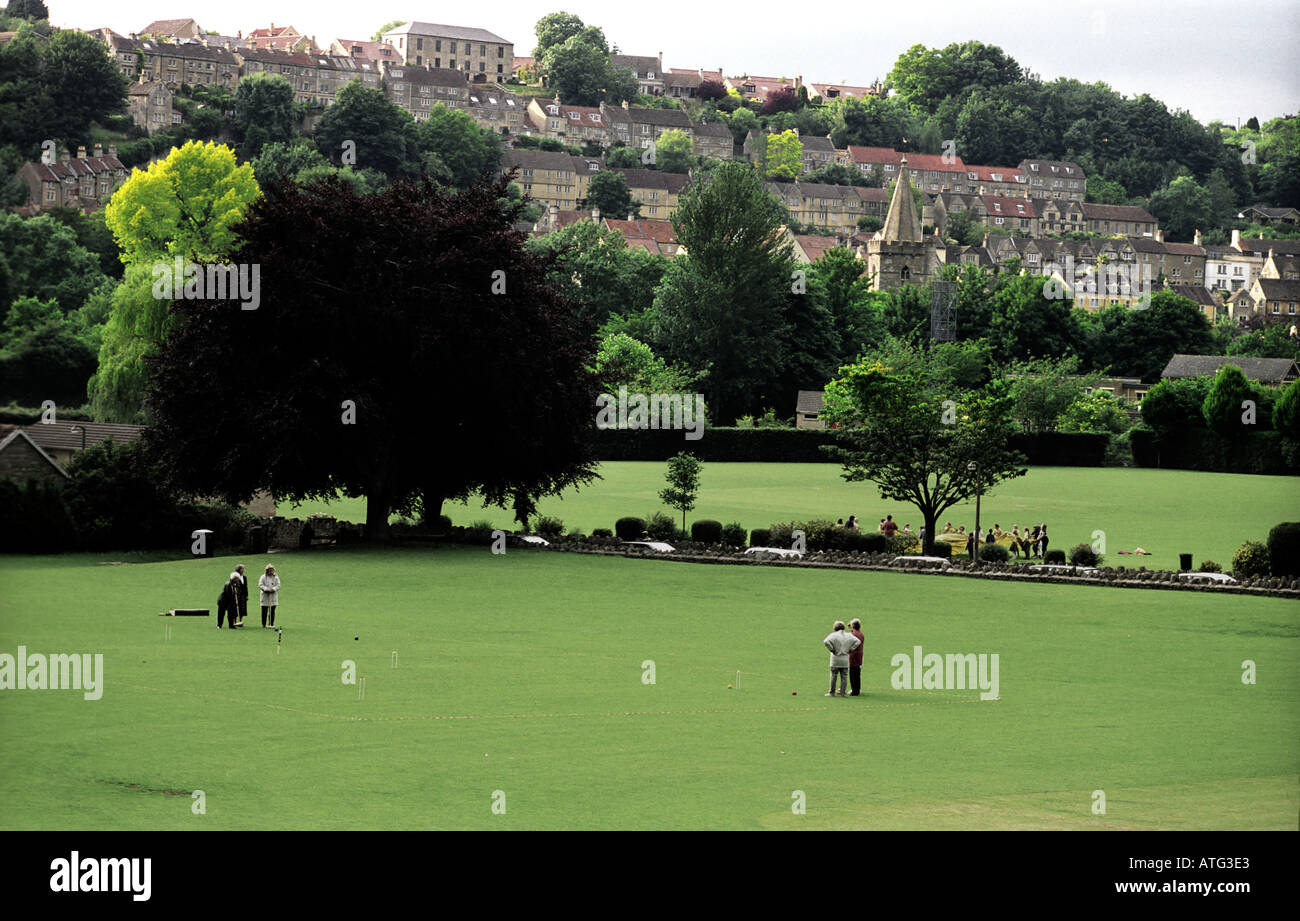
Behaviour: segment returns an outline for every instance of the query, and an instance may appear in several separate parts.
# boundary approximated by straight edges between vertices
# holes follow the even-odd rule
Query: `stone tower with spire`
[[[906,284],[922,286],[928,283],[942,259],[935,246],[942,245],[940,237],[926,239],[917,215],[907,163],[904,155],[884,225],[867,244],[867,268],[873,277],[873,287],[878,290],[894,289]]]

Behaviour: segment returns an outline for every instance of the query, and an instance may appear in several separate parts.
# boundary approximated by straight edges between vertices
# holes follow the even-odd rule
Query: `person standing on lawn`
[[[824,696],[834,696],[838,677],[840,686],[839,696],[847,698],[847,690],[849,663],[849,654],[860,645],[860,641],[853,635],[845,632],[845,622],[835,621],[832,632],[822,642],[830,652],[830,667],[831,677],[830,692]]]
[[[239,577],[239,582],[237,588],[238,600],[238,619],[236,625],[242,627],[247,613],[247,603],[249,592],[247,578],[244,565],[240,564],[236,566],[235,572]]]
[[[217,612],[217,625],[220,630],[223,625],[223,620],[227,622],[230,629],[237,628],[238,606],[238,589],[239,575],[233,571],[224,585],[218,600]]]
[[[259,587],[261,595],[262,625],[265,629],[268,625],[268,607],[270,619],[269,624],[272,629],[275,625],[275,611],[278,604],[278,592],[281,587],[281,581],[273,565],[268,564],[263,575],[259,579]]]
[[[861,630],[861,624],[859,619],[855,618],[849,623],[851,635],[856,638],[858,644],[850,654],[849,663],[850,696],[860,696],[861,676],[861,671],[863,660],[865,638]]]

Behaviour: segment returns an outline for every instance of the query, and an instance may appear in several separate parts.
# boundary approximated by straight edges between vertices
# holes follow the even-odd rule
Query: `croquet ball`
[[[792,691],[792,696],[797,696],[797,691]]]
[[[733,687],[733,686],[729,684],[727,687],[728,689],[732,689]]]
[[[358,640],[359,642],[359,636],[354,636],[354,640]]]

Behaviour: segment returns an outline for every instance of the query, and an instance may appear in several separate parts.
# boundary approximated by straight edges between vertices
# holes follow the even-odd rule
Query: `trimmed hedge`
[[[953,545],[947,541],[937,540],[933,542],[932,553],[929,555],[947,559],[951,559],[953,555]]]
[[[699,440],[687,441],[682,430],[618,429],[598,430],[593,437],[597,456],[602,461],[665,461],[683,450],[692,453],[703,461],[821,463],[830,462],[821,446],[837,444],[838,440],[835,431],[806,429],[707,427]],[[1102,466],[1110,435],[1090,433],[1018,433],[1011,438],[1011,446],[1025,455],[1031,465]]]
[[[750,533],[750,538],[749,545],[752,547],[761,547],[770,546],[771,540],[771,534],[769,529],[753,529]]]
[[[812,520],[805,522],[794,522],[774,524],[770,530],[771,546],[793,547],[793,532],[800,529],[804,532],[806,549],[810,551],[840,550],[872,553],[885,552],[888,548],[887,538],[877,532],[866,532],[850,530],[828,520]]]
[[[625,517],[617,520],[615,524],[615,532],[620,540],[641,540],[645,533],[645,520],[635,517]]]
[[[678,529],[673,518],[662,512],[655,512],[646,520],[645,533],[649,539],[659,541],[670,541],[678,538]]]
[[[744,547],[746,540],[746,532],[743,526],[737,522],[733,522],[723,527],[721,534],[721,542],[729,546]]]
[[[1232,562],[1232,573],[1238,580],[1269,575],[1270,561],[1268,548],[1262,543],[1257,541],[1246,541],[1234,554]]]
[[[1044,564],[1051,564],[1062,565],[1066,563],[1066,555],[1064,550],[1058,549],[1049,549],[1044,556]]]
[[[704,519],[692,523],[690,533],[692,541],[714,544],[722,542],[723,527],[720,521]]]
[[[1277,525],[1270,530],[1267,541],[1271,573],[1274,577],[1300,575],[1300,522],[1285,522]]]
[[[1010,554],[1008,549],[1000,544],[992,543],[986,543],[981,545],[978,552],[978,556],[981,561],[989,563],[1005,564],[1010,561]]]
[[[1162,435],[1150,429],[1134,427],[1129,434],[1135,466],[1270,475],[1296,475],[1300,470],[1293,452],[1288,451],[1281,433],[1265,430],[1240,434],[1228,439],[1207,430],[1190,430],[1173,432]]]

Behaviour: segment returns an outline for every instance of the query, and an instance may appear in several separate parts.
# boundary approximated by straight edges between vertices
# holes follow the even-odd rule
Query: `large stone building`
[[[391,65],[385,62],[380,64],[385,94],[390,101],[409,112],[417,121],[427,120],[432,107],[440,103],[450,109],[468,109],[470,90],[464,71],[447,68],[431,68],[419,66]]]
[[[504,82],[514,71],[514,47],[511,41],[484,29],[418,22],[408,22],[382,34],[382,40],[396,48],[405,64],[463,71],[471,82]]]
[[[181,113],[173,108],[174,93],[163,83],[139,81],[130,85],[127,92],[128,106],[134,124],[151,135],[161,129],[182,123]]]
[[[694,126],[687,114],[679,109],[661,109],[638,107],[614,106],[601,102],[600,112],[609,131],[611,140],[621,141],[627,147],[646,149],[666,131],[676,129],[693,139]]]
[[[182,85],[199,86],[218,86],[233,92],[239,79],[240,65],[234,53],[223,47],[206,45],[196,41],[167,43],[109,33],[107,39],[109,54],[128,81],[163,82],[173,89]]]
[[[614,54],[610,56],[610,67],[629,69],[635,74],[640,94],[657,96],[665,94],[665,76],[663,66],[663,55],[660,51],[656,57]]]

